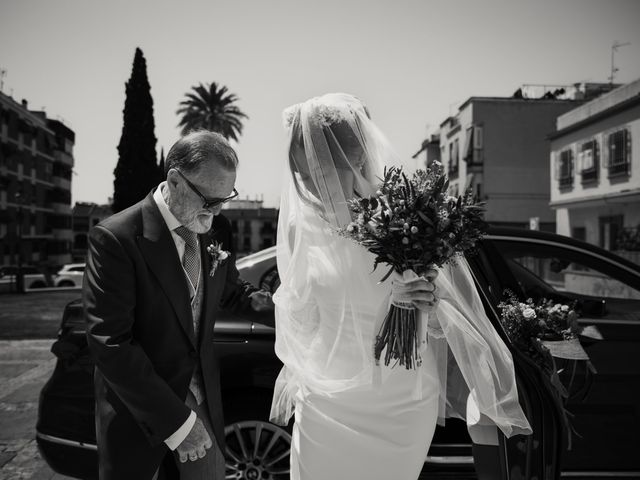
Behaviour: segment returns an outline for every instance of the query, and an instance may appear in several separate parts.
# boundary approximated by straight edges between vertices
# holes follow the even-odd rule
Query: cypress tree
[[[164,170],[165,170],[165,159],[164,150],[165,149],[161,148],[161,153],[158,165],[158,167],[160,175],[159,182],[164,180],[166,178]]]
[[[157,164],[155,148],[156,142],[154,131],[153,104],[146,68],[146,61],[141,50],[137,48],[135,54],[131,76],[126,85],[126,95],[123,113],[123,125],[121,137],[118,147],[119,158],[114,173],[114,192],[112,210],[118,212],[136,203],[145,197],[158,182],[162,175]]]

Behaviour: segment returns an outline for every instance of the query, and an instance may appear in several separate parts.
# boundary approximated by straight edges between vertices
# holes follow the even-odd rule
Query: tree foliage
[[[203,129],[220,133],[226,138],[237,141],[242,132],[243,126],[242,121],[249,117],[235,105],[239,97],[229,92],[226,86],[220,86],[215,82],[205,85],[193,86],[191,91],[186,94],[184,100],[180,102],[179,107],[176,113],[181,116],[178,126],[181,128],[183,136],[193,130]]]
[[[114,173],[114,192],[112,209],[114,213],[122,210],[136,203],[145,197],[153,187],[157,185],[163,176],[156,159],[156,139],[154,131],[153,102],[150,91],[150,86],[147,75],[146,62],[142,51],[137,47],[135,54],[131,75],[126,85],[126,95],[123,113],[123,128],[118,148],[119,158]]]

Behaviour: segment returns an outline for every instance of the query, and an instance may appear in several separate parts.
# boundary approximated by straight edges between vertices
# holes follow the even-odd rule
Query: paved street
[[[48,378],[55,365],[55,358],[49,350],[54,340],[18,340],[0,342],[0,480],[32,479],[37,480],[62,480],[71,478],[55,474],[39,456],[35,440],[35,430],[38,396],[42,386]]]

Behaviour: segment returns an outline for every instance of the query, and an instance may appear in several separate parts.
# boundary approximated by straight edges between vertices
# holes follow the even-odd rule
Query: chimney
[[[27,109],[28,107],[28,101],[26,99],[22,99],[21,103],[24,108]]]

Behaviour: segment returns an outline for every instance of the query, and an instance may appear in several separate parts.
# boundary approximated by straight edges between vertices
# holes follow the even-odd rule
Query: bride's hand
[[[412,303],[418,309],[425,312],[433,311],[436,307],[438,302],[437,292],[437,288],[434,282],[438,274],[437,270],[431,269],[424,276],[404,282],[401,277],[397,277],[392,281],[393,295],[395,300],[403,302]]]

